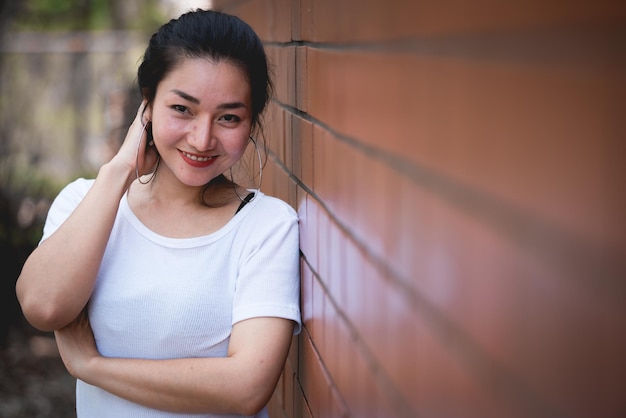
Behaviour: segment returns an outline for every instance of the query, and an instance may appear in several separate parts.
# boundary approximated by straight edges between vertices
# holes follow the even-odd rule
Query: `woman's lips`
[[[185,162],[191,166],[200,168],[209,166],[215,161],[216,157],[214,156],[203,156],[192,154],[179,150],[179,152]]]

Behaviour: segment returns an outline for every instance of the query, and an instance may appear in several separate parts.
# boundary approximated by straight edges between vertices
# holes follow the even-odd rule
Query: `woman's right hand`
[[[147,146],[146,142],[148,137],[147,132],[147,124],[151,123],[143,113],[148,102],[144,99],[139,107],[135,118],[132,123],[120,148],[110,163],[119,163],[128,174],[128,186],[135,179],[137,171],[141,175],[147,174],[153,171],[157,162],[157,152],[155,146]]]

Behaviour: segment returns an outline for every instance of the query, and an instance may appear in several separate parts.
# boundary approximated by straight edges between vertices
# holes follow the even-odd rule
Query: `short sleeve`
[[[294,335],[301,331],[300,300],[300,267],[299,234],[297,214],[285,203],[274,199],[273,204],[280,203],[272,209],[260,209],[261,214],[253,217],[257,222],[251,222],[250,232],[246,241],[244,255],[237,280],[233,305],[233,324],[243,320],[258,317],[278,317],[293,320],[297,325],[294,329]],[[272,199],[265,195],[263,199]]]
[[[70,183],[66,186],[61,191],[54,200],[51,206],[46,219],[43,230],[42,242],[53,234],[66,220],[82,200],[94,182],[94,180],[89,180],[81,178]]]

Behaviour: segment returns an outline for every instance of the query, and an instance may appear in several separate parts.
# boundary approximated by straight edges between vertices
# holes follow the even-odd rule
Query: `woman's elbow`
[[[42,304],[33,304],[23,303],[21,306],[23,314],[27,321],[35,328],[41,331],[50,332],[63,327],[58,325],[60,322],[52,311],[48,309]]]
[[[47,301],[43,301],[39,298],[34,297],[21,289],[18,282],[16,289],[17,298],[24,316],[29,323],[38,330],[46,332],[50,332],[60,328],[69,323],[58,310],[54,304]]]
[[[275,386],[264,381],[264,384],[256,385],[253,384],[243,390],[237,391],[240,396],[237,402],[237,409],[236,413],[246,416],[254,416],[260,412],[268,403],[274,391]]]
[[[269,396],[268,398],[256,397],[250,397],[245,399],[238,405],[238,409],[237,413],[246,416],[255,416],[266,406],[269,401]]]

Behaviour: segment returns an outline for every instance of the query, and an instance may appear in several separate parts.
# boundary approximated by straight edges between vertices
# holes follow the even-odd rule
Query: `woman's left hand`
[[[74,377],[78,378],[85,373],[89,360],[100,356],[96,346],[94,337],[85,308],[77,318],[65,327],[54,332],[58,348],[62,359],[69,373]]]

